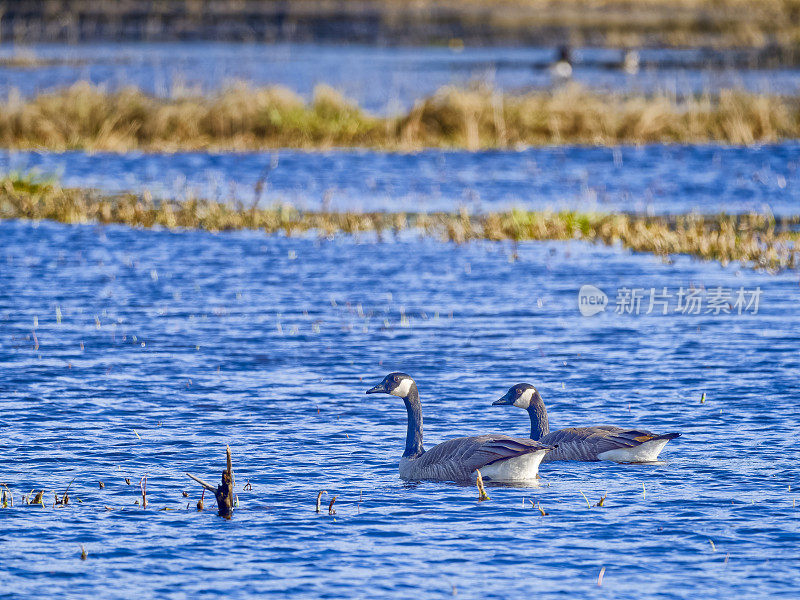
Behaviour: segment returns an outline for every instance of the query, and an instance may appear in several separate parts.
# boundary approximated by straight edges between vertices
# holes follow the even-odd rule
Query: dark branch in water
[[[234,494],[235,480],[233,471],[230,447],[226,446],[227,469],[222,472],[221,483],[219,486],[215,487],[199,478],[187,472],[186,475],[200,484],[206,489],[214,493],[218,507],[218,515],[223,518],[230,519],[233,513],[233,509],[235,505]],[[198,510],[202,510],[202,499],[198,504]]]

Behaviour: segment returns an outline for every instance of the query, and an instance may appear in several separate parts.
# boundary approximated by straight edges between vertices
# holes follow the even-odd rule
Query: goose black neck
[[[407,409],[408,417],[408,422],[405,451],[403,457],[411,457],[420,455],[424,453],[423,445],[423,423],[421,406],[418,391],[415,383],[412,383],[409,393],[403,400]]]
[[[527,410],[531,421],[531,431],[530,438],[534,440],[539,440],[550,432],[547,412],[542,398],[537,390],[533,396],[530,404]]]

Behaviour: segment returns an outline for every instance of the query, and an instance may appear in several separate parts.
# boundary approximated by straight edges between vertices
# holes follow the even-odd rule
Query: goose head
[[[537,396],[539,396],[538,392],[534,386],[526,383],[521,383],[511,387],[504,396],[493,402],[493,405],[512,405],[527,410],[535,403]]]
[[[393,395],[405,399],[410,395],[412,389],[415,385],[414,380],[407,374],[399,372],[394,372],[389,374],[383,379],[381,383],[366,391],[366,394],[384,393]]]

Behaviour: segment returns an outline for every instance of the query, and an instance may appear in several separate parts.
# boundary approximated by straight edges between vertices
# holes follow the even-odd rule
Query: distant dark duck
[[[497,434],[455,438],[437,445],[427,451],[423,450],[423,425],[420,400],[416,384],[410,376],[404,373],[394,372],[386,376],[381,383],[366,391],[367,394],[385,393],[402,398],[408,414],[408,422],[405,451],[400,461],[399,470],[401,478],[409,480],[468,481],[476,479],[475,470],[479,469],[484,479],[504,482],[536,480],[539,465],[547,452],[551,450],[550,446],[530,439],[518,438]]]
[[[605,460],[624,463],[654,462],[669,440],[679,437],[680,433],[657,434],[643,430],[625,429],[613,426],[599,426],[568,428],[550,432],[547,412],[541,396],[534,386],[523,383],[512,386],[503,397],[495,401],[492,405],[512,405],[526,410],[530,416],[531,426],[531,439],[557,447],[545,456],[543,462],[562,461],[598,461]]]

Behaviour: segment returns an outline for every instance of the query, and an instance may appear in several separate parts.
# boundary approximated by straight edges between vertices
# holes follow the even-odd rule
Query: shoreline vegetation
[[[197,199],[155,201],[148,195],[123,194],[110,196],[91,190],[64,188],[31,175],[10,174],[0,179],[0,219],[50,220],[63,223],[125,224],[133,227],[206,230],[212,232],[243,229],[262,230],[268,234],[294,235],[316,233],[321,237],[375,233],[380,239],[407,231],[449,242],[462,243],[478,240],[513,242],[515,256],[517,242],[539,240],[581,240],[597,244],[620,245],[633,251],[655,254],[667,261],[671,255],[687,255],[706,260],[716,260],[724,265],[738,261],[744,266],[773,272],[800,267],[800,216],[777,219],[770,215],[697,215],[657,216],[519,210],[473,215],[464,211],[449,213],[413,213],[300,211],[290,206],[262,207]]]
[[[65,89],[25,100],[13,92],[0,105],[0,146],[10,149],[171,152],[201,150],[240,151],[282,148],[321,149],[356,147],[392,151],[414,151],[430,147],[473,150],[564,144],[598,145],[664,143],[715,143],[743,145],[800,138],[800,96],[781,96],[729,90],[713,95],[679,97],[663,94],[649,96],[594,92],[575,84],[517,95],[501,94],[485,88],[463,89],[447,87],[420,101],[403,115],[382,117],[369,114],[328,86],[318,86],[309,102],[283,87],[253,88],[240,84],[208,96],[154,97],[132,87],[111,93],[83,81]]]
[[[400,44],[472,44],[597,45],[626,48],[647,46],[768,47],[796,48],[800,42],[800,0],[417,0],[412,3],[395,0],[166,0],[117,0],[108,3],[89,0],[33,0],[6,4],[0,24],[1,40],[22,43],[45,41],[77,42],[92,40],[162,41],[173,40],[294,41]]]

